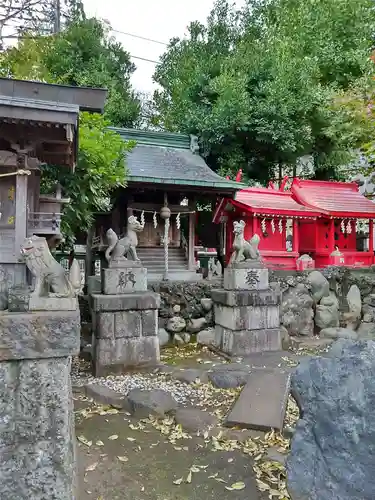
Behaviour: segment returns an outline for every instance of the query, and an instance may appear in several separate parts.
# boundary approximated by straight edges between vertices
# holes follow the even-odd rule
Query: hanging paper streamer
[[[357,234],[361,229],[361,227],[360,220],[358,219],[356,219],[355,228]]]
[[[264,219],[266,218],[262,219],[261,224],[262,233],[265,233],[266,231],[266,219]]]
[[[341,232],[344,233],[345,233],[345,223],[343,219],[341,222]]]
[[[180,229],[181,225],[180,220],[180,213],[178,213],[176,217],[176,223],[177,229]]]
[[[273,218],[271,221],[271,225],[272,233],[275,233],[276,228],[275,227],[275,222]]]
[[[279,219],[279,220],[278,226],[279,230],[280,235],[283,231],[283,223],[282,219]]]
[[[141,214],[140,221],[142,226],[146,225],[145,224],[145,218],[144,211],[142,211]]]
[[[153,215],[153,220],[154,228],[156,229],[158,224],[157,219],[157,215],[156,210]]]
[[[346,229],[347,233],[350,234],[352,233],[352,228],[350,219],[347,224]]]

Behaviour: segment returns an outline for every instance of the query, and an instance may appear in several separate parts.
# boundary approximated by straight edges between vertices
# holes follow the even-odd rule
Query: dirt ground
[[[257,489],[252,468],[252,459],[240,450],[226,451],[222,450],[212,451],[212,442],[207,443],[203,438],[186,436],[173,442],[150,424],[145,424],[144,429],[138,429],[138,421],[121,412],[114,414],[95,414],[87,418],[81,416],[89,404],[76,396],[76,406],[77,414],[76,433],[78,445],[79,481],[79,500],[221,500],[232,499],[262,500],[266,498]]]

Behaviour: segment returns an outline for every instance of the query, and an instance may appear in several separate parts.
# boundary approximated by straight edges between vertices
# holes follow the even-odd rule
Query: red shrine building
[[[294,270],[299,268],[299,257],[308,255],[311,267],[321,268],[331,265],[340,265],[360,267],[369,266],[374,263],[373,222],[375,215],[375,204],[360,194],[356,183],[304,180],[295,178],[289,190],[285,190],[287,178],[277,190],[271,182],[267,188],[257,187],[248,187],[237,192],[234,199],[222,198],[216,209],[213,221],[221,224],[227,261],[229,260],[233,239],[233,221],[244,220],[246,224],[244,236],[248,241],[255,232],[260,236],[259,250],[267,266],[272,269]]]

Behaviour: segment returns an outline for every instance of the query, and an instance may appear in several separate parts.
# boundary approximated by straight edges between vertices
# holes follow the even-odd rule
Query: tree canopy
[[[87,19],[81,18],[70,23],[60,33],[49,36],[40,37],[32,34],[21,39],[16,47],[9,48],[0,54],[0,75],[23,79],[37,79],[52,83],[82,86],[103,87],[107,88],[109,93],[105,110],[105,117],[115,126],[126,127],[131,126],[138,120],[140,111],[140,102],[130,83],[130,77],[136,67],[130,60],[130,56],[114,38],[109,35],[109,26],[94,18]]]
[[[205,25],[196,22],[191,24],[186,38],[172,40],[153,77],[161,88],[154,95],[156,112],[152,122],[168,130],[198,134],[203,153],[211,167],[224,173],[235,172],[241,167],[248,177],[263,181],[272,176],[278,165],[295,165],[298,158],[304,155],[313,155],[317,176],[333,175],[336,166],[348,160],[358,138],[357,134],[341,134],[339,116],[350,127],[352,117],[337,108],[337,95],[353,87],[368,74],[370,49],[372,44],[372,0],[248,0],[244,8],[236,11],[224,0],[218,0]]]

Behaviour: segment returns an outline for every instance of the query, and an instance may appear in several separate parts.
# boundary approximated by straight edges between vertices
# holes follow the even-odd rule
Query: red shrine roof
[[[234,206],[245,211],[253,213],[260,216],[276,216],[310,218],[315,218],[321,215],[320,211],[300,204],[293,199],[291,192],[280,191],[272,188],[250,187],[241,190],[237,192],[233,200],[223,198],[216,210],[213,221],[218,223],[218,219],[227,203],[231,203]]]
[[[291,191],[294,197],[298,202],[306,207],[320,212],[325,215],[345,218],[349,217],[362,218],[375,218],[375,203],[371,201],[361,194],[360,195],[357,183],[352,183],[325,181],[321,181],[294,179],[291,187]]]

